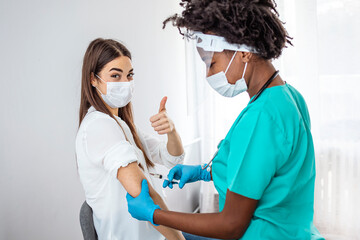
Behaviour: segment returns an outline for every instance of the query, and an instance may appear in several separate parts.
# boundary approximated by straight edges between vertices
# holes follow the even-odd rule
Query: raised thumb
[[[163,97],[160,103],[159,113],[160,112],[164,110],[166,110],[166,107],[165,106],[167,101],[167,97],[165,97],[167,96]]]

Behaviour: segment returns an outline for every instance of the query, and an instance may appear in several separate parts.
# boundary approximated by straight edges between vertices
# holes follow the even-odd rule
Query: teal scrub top
[[[214,184],[219,193],[219,207],[221,212],[225,204],[227,188],[233,192],[249,198],[258,200],[258,204],[248,228],[241,239],[245,240],[278,239],[288,240],[297,239],[323,239],[313,224],[313,213],[315,170],[315,161],[309,114],[305,101],[299,92],[288,84],[265,89],[256,101],[250,102],[237,118],[226,136],[218,146],[219,150],[213,162],[212,173]]]

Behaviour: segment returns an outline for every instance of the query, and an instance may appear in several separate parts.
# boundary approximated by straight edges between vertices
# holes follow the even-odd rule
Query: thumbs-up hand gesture
[[[163,97],[160,104],[159,112],[155,115],[150,118],[151,125],[154,129],[156,131],[161,135],[171,133],[175,130],[175,128],[174,124],[167,114],[165,104],[166,106],[167,97]]]

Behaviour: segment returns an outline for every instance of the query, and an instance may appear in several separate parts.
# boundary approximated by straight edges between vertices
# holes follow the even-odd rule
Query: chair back
[[[81,228],[84,239],[85,240],[98,240],[98,237],[94,226],[93,219],[93,212],[91,207],[84,201],[84,202],[81,207],[80,212],[80,216],[79,214]]]

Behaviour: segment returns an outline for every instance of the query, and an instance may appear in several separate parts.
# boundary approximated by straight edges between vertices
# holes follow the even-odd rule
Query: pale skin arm
[[[120,182],[124,187],[125,189],[131,196],[136,197],[140,194],[141,190],[141,183],[143,179],[146,179],[143,173],[136,162],[132,162],[128,166],[119,168],[117,173],[117,177]],[[156,226],[152,226],[163,235],[168,240],[186,240],[183,236],[180,231],[160,225],[161,226]],[[161,209],[168,210],[166,205],[160,195],[154,190],[150,184],[148,184],[149,188],[150,195],[153,200],[155,204],[160,205]]]
[[[151,124],[155,131],[157,131],[159,135],[167,134],[168,138],[167,145],[167,149],[170,154],[174,156],[178,156],[182,154],[183,154],[184,151],[181,139],[175,128],[175,126],[173,122],[169,117],[166,111],[165,105],[168,97],[164,97],[161,102],[160,104],[159,113],[155,115],[150,118]]]
[[[172,155],[174,156],[178,156],[181,155],[184,151],[181,139],[178,133],[177,133],[175,128],[174,128],[173,132],[167,134],[168,138],[167,147],[168,152]]]

